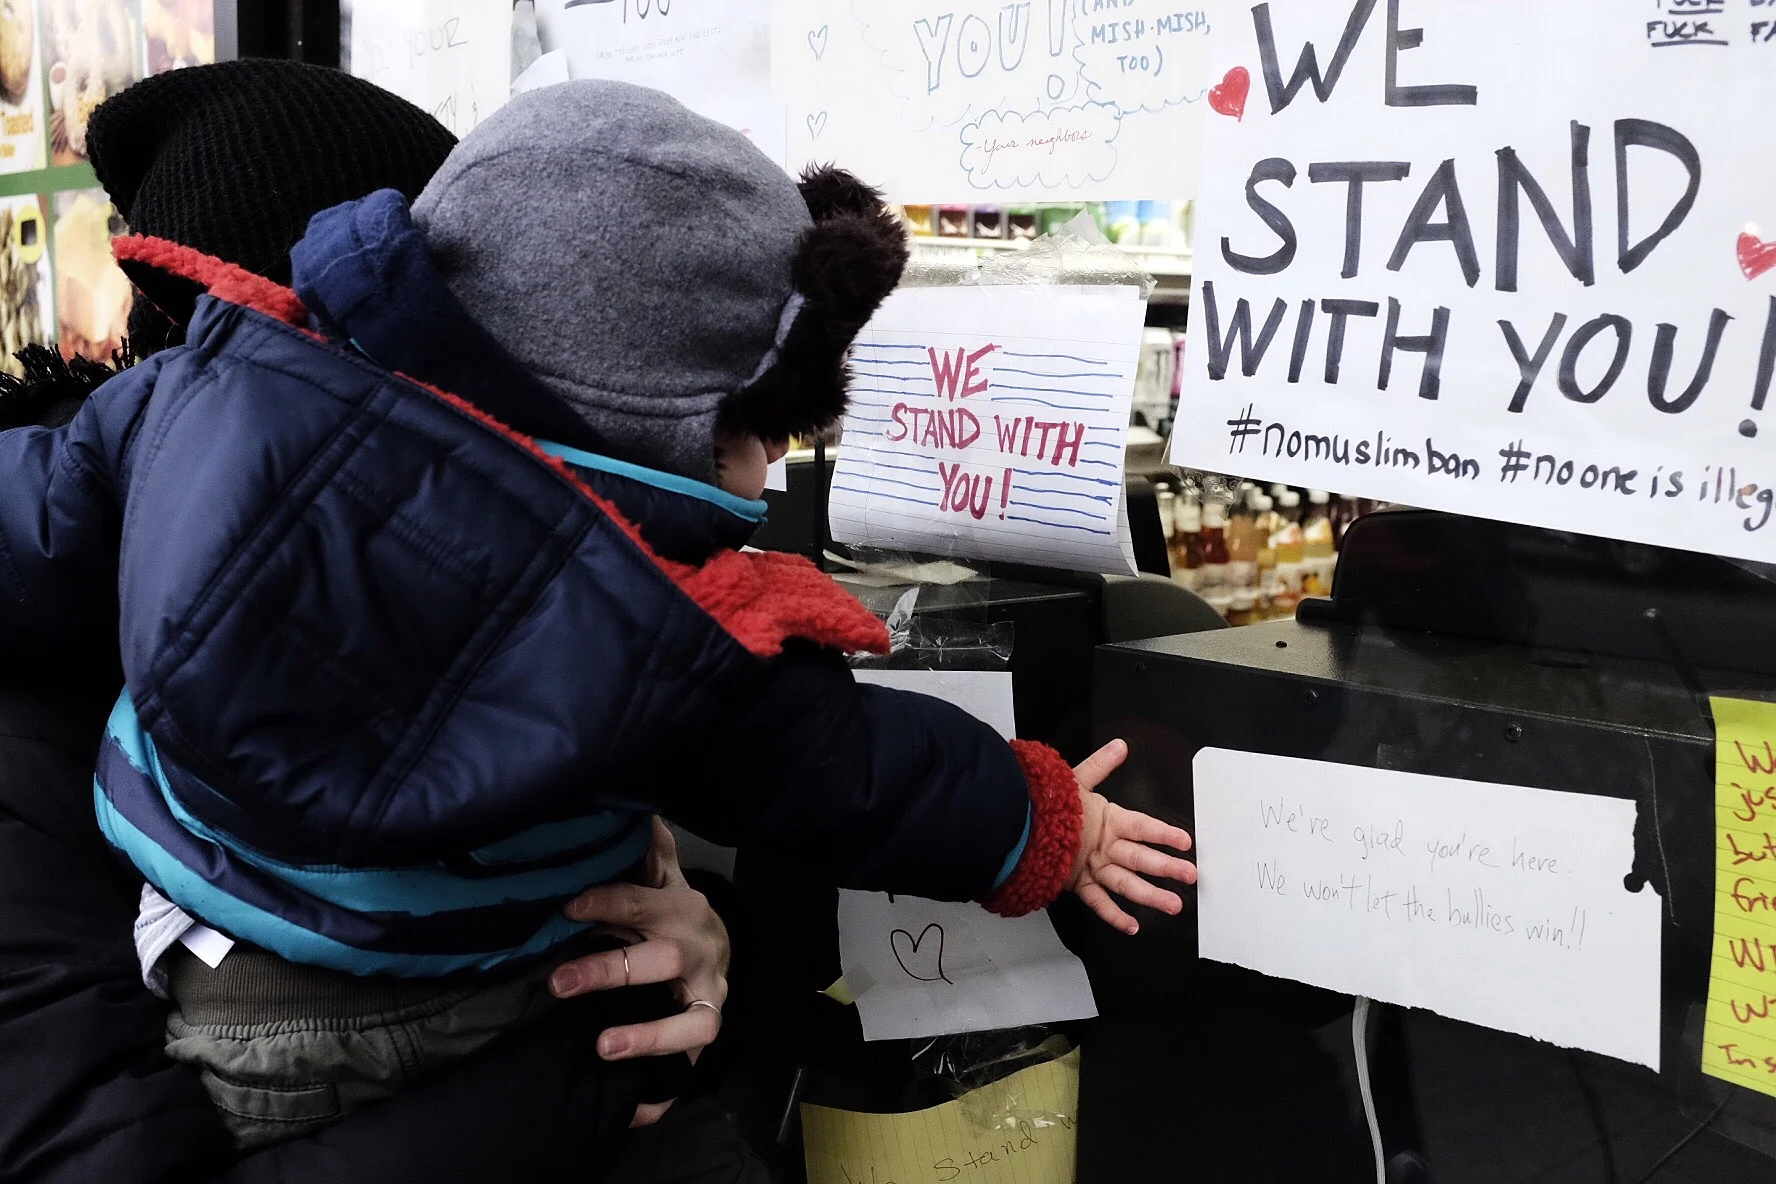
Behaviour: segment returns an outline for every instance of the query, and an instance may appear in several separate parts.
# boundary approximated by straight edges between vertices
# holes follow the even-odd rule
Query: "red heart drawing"
[[[1737,241],[1737,255],[1740,266],[1747,280],[1754,280],[1776,266],[1776,242],[1766,242],[1749,229],[1740,235]]]
[[[1243,114],[1250,88],[1250,75],[1246,68],[1237,66],[1228,71],[1221,83],[1211,88],[1208,93],[1209,104],[1215,112],[1243,121]]]

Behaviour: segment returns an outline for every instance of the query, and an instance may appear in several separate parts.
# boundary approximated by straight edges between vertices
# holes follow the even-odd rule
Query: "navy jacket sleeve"
[[[313,1136],[284,1143],[237,1160],[195,1072],[164,1057],[165,1006],[141,984],[131,936],[139,888],[106,848],[91,814],[91,761],[114,685],[69,706],[39,684],[11,687],[0,670],[0,1181],[139,1184],[212,1180],[240,1184],[279,1184],[566,1178],[595,1179],[621,1138],[642,1087],[629,1067],[602,1065],[595,1052],[599,1011],[566,1006],[475,1060]]]
[[[69,424],[58,428],[20,427],[0,432],[0,651],[16,662],[113,661],[117,646],[118,551],[122,514],[120,491],[126,453],[151,393],[158,367],[150,361],[103,383]]]
[[[992,729],[956,707],[931,697],[856,683],[841,655],[806,642],[792,642],[768,667],[757,695],[714,713],[711,735],[687,738],[686,750],[652,787],[664,814],[717,843],[781,846],[840,886],[954,900],[980,899],[993,891],[1031,824],[1031,789],[1011,747]]]

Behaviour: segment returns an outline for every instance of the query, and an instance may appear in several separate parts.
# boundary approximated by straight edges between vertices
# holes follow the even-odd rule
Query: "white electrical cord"
[[[1353,1049],[1360,1093],[1371,1140],[1375,1164],[1377,1184],[1386,1184],[1386,1162],[1378,1119],[1371,1087],[1368,1058],[1368,1021],[1372,1000],[1358,995],[1355,1000],[1352,1022]]]

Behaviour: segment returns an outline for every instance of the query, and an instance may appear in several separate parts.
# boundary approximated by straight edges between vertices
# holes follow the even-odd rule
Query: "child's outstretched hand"
[[[1068,886],[1103,921],[1127,935],[1137,933],[1140,925],[1111,898],[1110,891],[1134,902],[1174,915],[1182,911],[1181,897],[1146,881],[1141,875],[1161,877],[1188,884],[1196,883],[1198,869],[1191,863],[1146,846],[1157,843],[1183,852],[1191,849],[1192,838],[1185,830],[1113,804],[1094,790],[1128,758],[1127,743],[1116,739],[1102,748],[1075,769],[1084,804],[1081,848]]]

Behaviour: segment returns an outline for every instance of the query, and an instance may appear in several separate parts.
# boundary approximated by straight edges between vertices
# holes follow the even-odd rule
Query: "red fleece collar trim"
[[[294,291],[235,264],[205,254],[189,246],[150,236],[126,236],[112,240],[113,255],[120,262],[137,262],[202,285],[209,293],[225,301],[255,310],[282,322],[305,329],[308,323],[308,311]]]
[[[1083,826],[1083,801],[1074,771],[1056,751],[1043,744],[1012,740],[1012,748],[1028,784],[1033,815],[1031,833],[1023,855],[1010,878],[982,903],[986,910],[1009,917],[1021,916],[1049,906],[1068,884],[1079,853]]]

